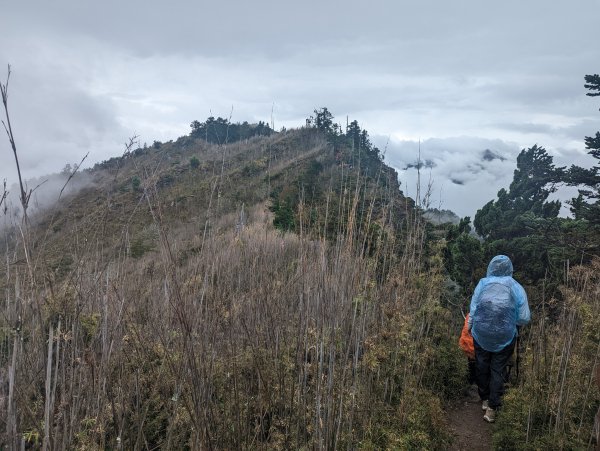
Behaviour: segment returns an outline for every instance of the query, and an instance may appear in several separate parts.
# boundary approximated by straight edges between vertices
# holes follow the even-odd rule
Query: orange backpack
[[[464,353],[466,354],[469,359],[475,359],[475,354],[473,338],[468,328],[468,322],[469,314],[467,313],[461,335],[459,341],[459,346]]]

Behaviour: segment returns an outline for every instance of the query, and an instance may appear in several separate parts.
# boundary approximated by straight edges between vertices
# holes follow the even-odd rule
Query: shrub
[[[141,185],[141,181],[139,177],[135,176],[134,176],[131,181],[132,189],[136,192],[138,192],[140,189]]]
[[[521,385],[511,390],[505,395],[503,408],[500,412],[493,438],[497,449],[535,450],[540,449],[587,449],[593,426],[594,416],[600,404],[600,391],[593,382],[594,362],[597,358],[600,341],[600,296],[600,261],[594,260],[591,268],[577,267],[570,270],[568,286],[562,288],[564,307],[560,316],[555,322],[550,322],[540,310],[524,342],[527,352],[522,366]]]

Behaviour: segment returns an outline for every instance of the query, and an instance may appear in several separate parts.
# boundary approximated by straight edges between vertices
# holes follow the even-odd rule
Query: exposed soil
[[[492,426],[483,419],[483,412],[481,408],[481,403],[475,393],[469,391],[465,393],[464,397],[451,406],[447,411],[447,419],[449,428],[454,436],[454,441],[450,450],[455,451],[462,451],[466,450],[477,451],[488,451],[492,450],[492,443],[491,436]]]

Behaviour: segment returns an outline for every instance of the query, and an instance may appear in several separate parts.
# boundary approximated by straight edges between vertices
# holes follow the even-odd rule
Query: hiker
[[[514,350],[517,333],[517,327],[527,324],[530,320],[530,312],[526,293],[522,286],[512,278],[513,268],[512,263],[506,255],[496,255],[489,264],[486,277],[480,280],[475,290],[471,301],[468,327],[473,336],[474,342],[478,391],[482,402],[482,408],[485,412],[484,419],[489,422],[495,422],[496,411],[501,405],[501,400],[504,390],[504,376],[505,368]]]

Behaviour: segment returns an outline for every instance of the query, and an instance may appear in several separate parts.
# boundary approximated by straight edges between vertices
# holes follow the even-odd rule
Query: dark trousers
[[[479,394],[482,400],[488,400],[490,408],[497,409],[501,404],[501,398],[504,392],[504,374],[506,366],[513,353],[516,339],[513,339],[512,342],[499,352],[489,352],[482,348],[475,340],[474,342],[477,370],[477,382]]]
[[[476,360],[474,359],[469,358],[468,361],[468,366],[467,381],[469,385],[478,383],[477,382],[477,369]]]

